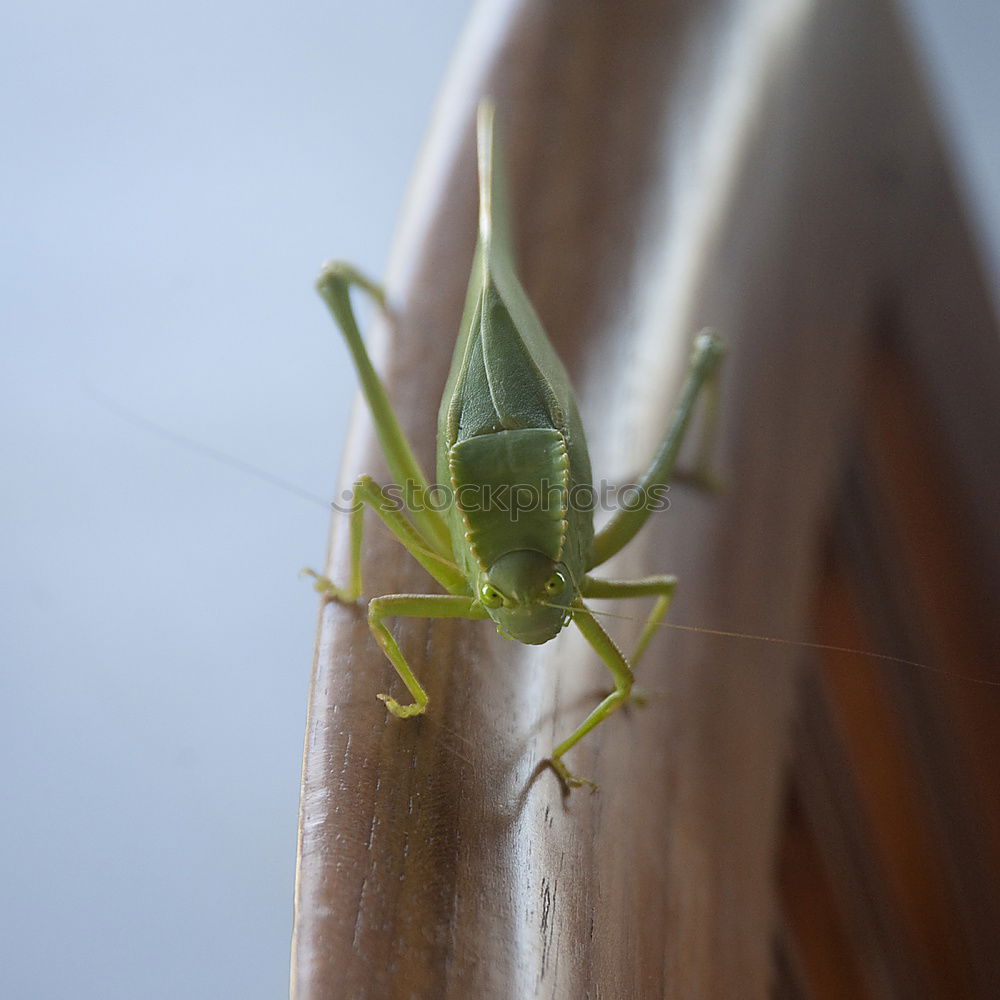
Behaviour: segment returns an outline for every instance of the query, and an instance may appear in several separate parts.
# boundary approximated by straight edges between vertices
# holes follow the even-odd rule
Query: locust
[[[355,481],[350,526],[350,580],[343,586],[313,572],[316,587],[328,600],[355,603],[362,594],[361,560],[365,509],[370,507],[446,593],[375,596],[368,605],[368,626],[413,700],[404,703],[387,694],[378,695],[393,716],[405,719],[428,711],[428,696],[386,623],[395,618],[491,619],[502,637],[533,645],[549,642],[572,622],[611,672],[614,687],[546,759],[567,790],[594,783],[571,772],[564,759],[566,752],[632,697],[634,669],[667,611],[678,582],[666,574],[630,579],[605,579],[591,574],[634,538],[657,505],[647,500],[668,483],[698,402],[715,383],[724,347],[718,335],[706,329],[695,338],[679,401],[655,455],[638,482],[637,501],[622,506],[595,532],[591,465],[583,427],[571,382],[518,278],[516,271],[494,103],[484,98],[477,110],[478,238],[457,343],[438,415],[436,487],[432,487],[416,458],[366,350],[351,301],[351,289],[361,290],[388,312],[383,289],[348,264],[326,263],[316,284],[347,343],[395,489],[390,491],[365,474]],[[655,597],[633,653],[626,658],[586,604],[587,599]],[[429,502],[432,489],[444,487],[449,499],[444,507]]]

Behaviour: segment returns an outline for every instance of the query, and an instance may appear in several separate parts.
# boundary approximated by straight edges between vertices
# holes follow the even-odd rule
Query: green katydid
[[[402,509],[367,475],[357,480],[351,526],[351,578],[346,588],[317,576],[316,588],[330,598],[354,603],[363,590],[360,567],[364,506],[370,506],[447,593],[385,596],[372,599],[367,613],[371,631],[413,698],[406,705],[385,694],[378,696],[393,715],[403,718],[425,713],[429,699],[385,622],[394,617],[492,619],[501,635],[530,645],[550,641],[572,620],[611,671],[615,687],[570,735],[553,749],[548,762],[568,788],[590,783],[571,774],[563,759],[566,752],[631,697],[634,667],[665,614],[677,583],[673,576],[659,575],[629,580],[597,579],[589,573],[623,548],[642,527],[654,506],[646,502],[622,508],[595,534],[592,505],[575,501],[592,488],[590,460],[572,386],[515,273],[492,102],[482,101],[478,111],[479,235],[453,363],[438,414],[437,481],[450,487],[452,500],[444,513],[421,502],[430,489],[365,349],[350,301],[350,288],[357,286],[384,306],[382,289],[345,264],[326,265],[317,285],[347,341],[390,473],[406,497]],[[697,337],[678,406],[655,457],[640,481],[640,496],[647,496],[668,481],[701,390],[714,379],[722,356],[721,341],[705,331]],[[657,597],[632,656],[626,658],[584,603],[584,598]],[[513,490],[536,500],[528,509],[501,502],[482,502]]]

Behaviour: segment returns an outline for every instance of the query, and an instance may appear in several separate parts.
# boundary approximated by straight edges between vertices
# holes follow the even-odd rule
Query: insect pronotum
[[[365,349],[350,301],[351,287],[359,287],[384,308],[383,290],[348,265],[333,262],[324,268],[317,285],[347,341],[388,467],[403,499],[402,507],[367,475],[356,480],[351,521],[351,571],[347,587],[317,576],[316,587],[329,598],[353,603],[362,595],[361,558],[364,507],[369,505],[447,594],[381,596],[369,601],[368,616],[371,631],[413,698],[404,704],[385,694],[378,695],[392,714],[403,719],[426,712],[429,698],[385,622],[396,617],[492,619],[501,635],[530,645],[548,642],[572,621],[610,670],[615,687],[553,751],[547,761],[568,788],[591,783],[572,774],[563,759],[568,750],[630,698],[634,668],[667,610],[676,585],[674,576],[657,575],[625,580],[601,579],[590,574],[634,538],[656,505],[650,502],[670,477],[699,395],[717,373],[723,351],[720,340],[707,330],[696,337],[679,403],[653,460],[639,482],[640,502],[619,508],[595,534],[592,503],[579,502],[592,488],[590,459],[572,385],[515,273],[492,102],[482,101],[477,116],[479,212],[478,240],[457,344],[438,416],[437,481],[450,489],[451,501],[443,513],[422,502],[430,488]],[[585,604],[585,598],[657,597],[631,657],[625,657]],[[535,498],[525,508],[496,498]]]

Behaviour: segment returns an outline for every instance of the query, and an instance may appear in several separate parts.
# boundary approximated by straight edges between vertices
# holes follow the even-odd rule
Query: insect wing
[[[519,514],[520,528],[511,522],[510,511],[498,511],[494,521],[482,516],[472,525],[455,504],[450,519],[456,553],[467,550],[470,531],[481,544],[487,537],[490,556],[502,549],[530,548],[547,553],[560,553],[574,577],[581,577],[592,546],[592,510],[566,502],[578,484],[591,485],[590,463],[575,397],[567,375],[517,277],[513,260],[505,191],[495,134],[493,105],[484,101],[479,108],[478,129],[480,210],[478,240],[462,326],[439,416],[438,475],[456,491],[467,485],[519,486],[544,492],[558,486],[566,490],[558,508],[547,502],[535,518]],[[472,573],[487,557],[484,550],[466,564]],[[539,433],[517,437],[498,437],[514,431]]]

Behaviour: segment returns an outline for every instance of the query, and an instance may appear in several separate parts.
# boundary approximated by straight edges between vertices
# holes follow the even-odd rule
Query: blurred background
[[[0,743],[3,765],[0,840],[0,997],[273,997],[286,991],[300,760],[317,600],[298,570],[322,562],[329,520],[322,500],[334,489],[355,382],[336,332],[310,285],[322,260],[338,255],[379,276],[434,100],[468,12],[468,1],[343,3],[131,5],[10,4],[0,14],[3,150],[0,166],[4,362],[0,368],[0,466],[5,470],[0,649]],[[917,44],[926,61],[995,292],[1000,288],[1000,103],[1000,7],[992,0],[905,0]],[[122,409],[314,493],[310,502],[176,444],[121,413]]]

